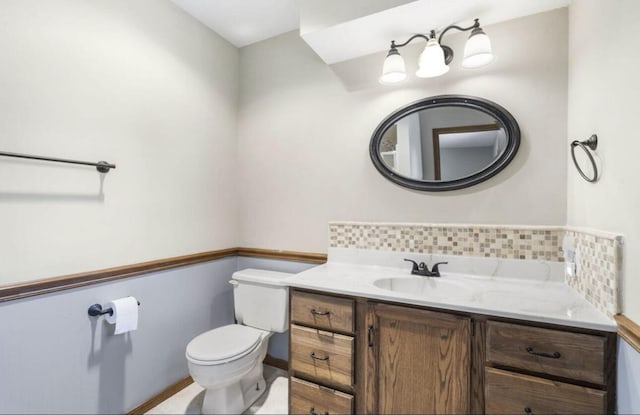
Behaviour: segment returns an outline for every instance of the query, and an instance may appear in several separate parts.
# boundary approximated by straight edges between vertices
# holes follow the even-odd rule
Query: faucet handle
[[[439,277],[439,265],[448,264],[448,262],[438,262],[438,263],[433,264],[431,272],[438,275]]]
[[[412,272],[414,272],[418,270],[419,268],[419,266],[417,262],[410,259],[404,259],[404,261],[411,262],[413,265]]]

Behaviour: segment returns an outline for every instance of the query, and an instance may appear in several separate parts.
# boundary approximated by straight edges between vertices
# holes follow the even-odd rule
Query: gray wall
[[[232,291],[228,281],[236,268],[237,258],[227,258],[207,263],[194,265],[113,282],[0,304],[0,321],[3,325],[0,340],[0,413],[125,413],[189,373],[184,355],[186,344],[197,334],[233,321]],[[104,318],[90,318],[86,310],[92,303],[103,303],[129,294],[141,301],[138,330],[129,334],[113,336],[113,326],[104,323]]]
[[[233,299],[231,285],[227,283],[235,270],[252,267],[294,273],[310,268],[310,264],[276,260],[233,257],[144,275],[123,280],[19,300],[0,303],[0,413],[125,413],[189,374],[184,354],[187,343],[199,333],[233,322]],[[92,318],[87,315],[87,308],[94,303],[102,303],[129,295],[140,300],[139,329],[129,334],[113,336],[113,326],[104,323],[104,318]],[[287,359],[288,351],[287,337],[286,333],[272,337],[269,353],[278,358]]]
[[[620,338],[618,348],[618,386],[617,413],[624,414],[640,413],[640,353]]]

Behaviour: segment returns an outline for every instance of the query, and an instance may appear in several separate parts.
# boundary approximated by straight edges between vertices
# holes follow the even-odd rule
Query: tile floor
[[[267,390],[244,414],[288,414],[288,381],[287,372],[277,368],[265,365],[264,368],[264,374],[267,385]],[[147,414],[159,415],[164,414],[201,414],[201,408],[204,395],[204,389],[194,382],[189,386],[150,410]]]

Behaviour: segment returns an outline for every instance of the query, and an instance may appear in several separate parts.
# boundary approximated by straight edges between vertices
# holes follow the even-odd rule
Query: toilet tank
[[[235,317],[239,324],[274,332],[283,332],[288,330],[288,303],[289,299],[288,290],[285,280],[294,274],[249,268],[234,273],[230,282],[233,286],[234,304]]]

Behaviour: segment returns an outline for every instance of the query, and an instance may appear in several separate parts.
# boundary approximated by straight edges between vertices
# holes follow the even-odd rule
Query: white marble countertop
[[[411,275],[408,268],[329,262],[295,275],[287,279],[288,286],[394,302],[472,313],[606,331],[616,331],[616,323],[594,307],[574,290],[563,282],[551,280],[542,280],[488,276],[478,276],[459,273],[441,272],[442,276],[438,278]]]

